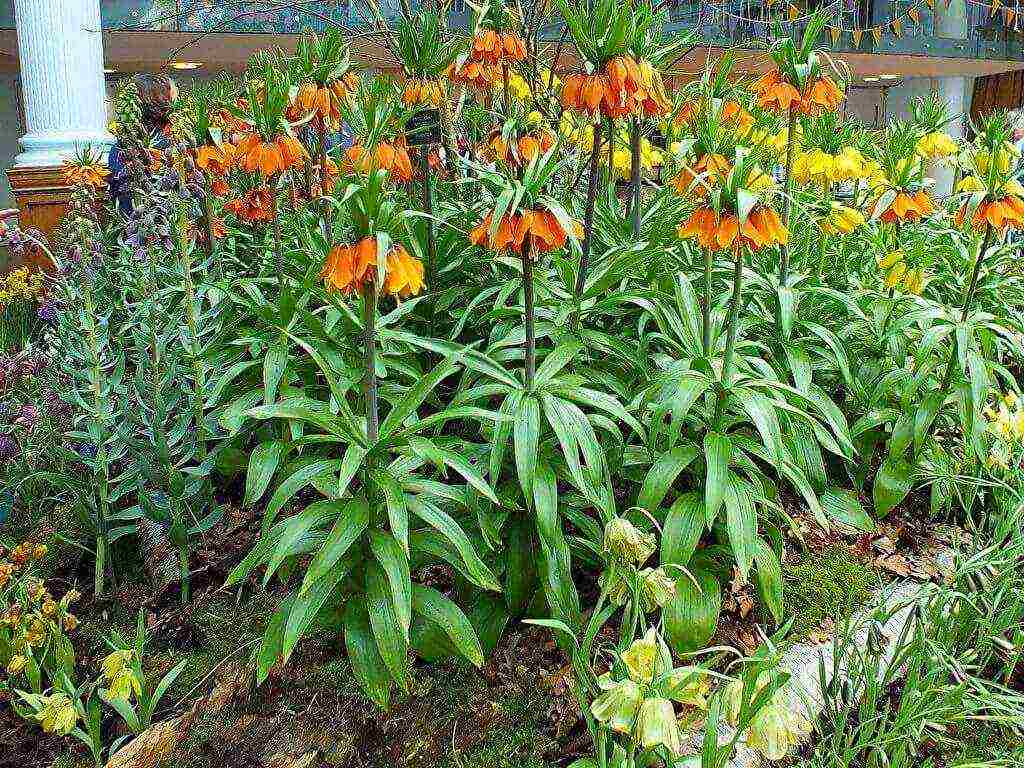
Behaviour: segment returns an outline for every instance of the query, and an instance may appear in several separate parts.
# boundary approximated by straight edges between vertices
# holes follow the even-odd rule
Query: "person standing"
[[[138,95],[142,131],[148,141],[147,149],[166,150],[170,145],[170,119],[173,106],[178,97],[177,84],[167,75],[143,73],[135,76],[133,82]],[[132,195],[132,181],[128,161],[128,149],[123,134],[111,148],[108,157],[108,166],[110,173],[108,179],[111,197],[122,214],[130,214],[133,208]]]

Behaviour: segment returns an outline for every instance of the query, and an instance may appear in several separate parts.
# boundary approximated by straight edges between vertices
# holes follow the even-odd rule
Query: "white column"
[[[55,166],[74,156],[76,148],[91,145],[103,151],[114,141],[106,127],[106,115],[103,52],[99,0],[15,0],[15,14],[19,53],[19,62],[27,132],[19,141],[25,151],[15,159],[18,166]]]
[[[947,105],[949,115],[956,118],[947,126],[947,133],[958,141],[965,136],[973,91],[973,77],[939,77],[936,82],[936,93]],[[946,197],[952,193],[955,174],[949,163],[940,161],[933,164],[931,174],[935,181],[934,193],[937,197]]]

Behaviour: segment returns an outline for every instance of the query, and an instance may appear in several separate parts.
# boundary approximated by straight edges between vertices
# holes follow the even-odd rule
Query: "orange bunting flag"
[[[934,8],[935,0],[925,0],[925,1],[929,8],[935,9]]]
[[[860,29],[856,29],[852,31],[852,40],[854,47],[859,47],[863,34],[864,30]]]
[[[836,27],[831,27],[830,32],[831,40],[833,45],[837,44],[840,38],[841,34],[840,28]]]
[[[901,36],[902,32],[902,21],[898,18],[894,18],[891,23],[891,25],[893,32],[897,37]]]
[[[1016,16],[1016,11],[1009,9],[1005,9],[1005,22],[1006,26],[1010,26]]]
[[[880,44],[881,40],[882,32],[882,27],[876,27],[871,29],[871,33],[874,40],[876,44]]]
[[[800,12],[797,6],[790,3],[788,11],[788,16],[791,21],[795,20],[799,18]]]
[[[916,7],[908,9],[908,16],[913,22],[919,26],[921,25],[921,19],[920,14]]]

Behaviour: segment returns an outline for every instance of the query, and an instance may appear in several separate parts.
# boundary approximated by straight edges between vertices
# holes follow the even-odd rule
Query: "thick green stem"
[[[365,377],[364,386],[367,438],[371,444],[377,441],[379,433],[378,399],[377,382],[375,370],[376,358],[376,312],[377,297],[376,278],[366,282],[363,291],[363,327],[365,347]]]
[[[711,338],[711,286],[714,255],[710,249],[704,249],[704,275],[702,317],[702,348],[705,357],[710,360],[712,339]]]
[[[639,237],[640,227],[640,182],[641,174],[640,161],[641,157],[640,148],[640,128],[638,119],[634,117],[631,123],[630,145],[631,159],[631,188],[628,203],[628,210],[631,218],[633,237]]]
[[[522,250],[522,258],[524,305],[524,323],[525,333],[524,348],[525,370],[525,383],[527,391],[532,391],[534,383],[536,360],[536,347],[534,321],[534,299],[533,268],[529,237],[524,242]]]
[[[726,345],[724,353],[719,391],[714,418],[714,429],[719,429],[727,392],[730,384],[735,347],[742,289],[743,251],[738,247],[735,252],[735,257],[732,294],[728,319]]]
[[[91,388],[94,418],[96,422],[97,436],[97,447],[96,463],[99,470],[97,481],[97,520],[95,581],[94,588],[96,597],[104,595],[109,551],[108,529],[110,472],[107,457],[107,426],[108,411],[103,391],[103,373],[100,357],[100,351],[95,321],[95,310],[93,300],[91,283],[85,281],[83,291],[84,313],[91,371]]]
[[[182,242],[181,257],[183,277],[183,290],[185,297],[186,324],[189,330],[190,352],[194,382],[193,417],[196,437],[197,457],[200,463],[206,459],[207,453],[204,406],[203,399],[205,391],[205,366],[202,357],[198,326],[194,281],[192,275],[192,265],[187,245]]]
[[[281,240],[281,232],[279,214],[275,202],[275,209],[273,217],[272,229],[273,231],[275,268],[279,292],[283,292],[284,286],[284,261]]]
[[[582,295],[585,285],[589,262],[590,250],[592,246],[593,224],[597,187],[597,178],[599,170],[599,160],[601,128],[599,119],[593,124],[592,135],[592,142],[586,203],[584,215],[584,237],[581,246],[581,254],[574,292],[575,315],[573,323],[574,328],[579,328],[579,317]]]
[[[188,604],[190,597],[190,573],[188,543],[186,538],[179,546],[179,557],[181,576],[181,601],[183,605]]]
[[[433,206],[432,175],[429,159],[429,146],[420,147],[421,166],[423,177],[423,198],[422,203],[424,212],[427,216],[426,223],[427,257],[426,273],[430,276],[436,268],[436,233],[433,218],[434,211]]]
[[[791,106],[789,113],[787,137],[783,200],[783,225],[788,228],[789,224],[792,206],[792,169],[794,157],[795,143],[794,138],[797,114],[795,108]],[[788,278],[789,260],[789,251],[788,244],[783,244],[781,248],[779,279],[780,286],[784,286]]]
[[[961,314],[960,323],[964,322],[967,318],[975,295],[985,254],[991,242],[993,231],[991,224],[987,224],[977,255],[969,286],[964,298]],[[944,396],[947,392],[954,372],[957,355],[955,336],[951,341],[950,358],[939,390]]]

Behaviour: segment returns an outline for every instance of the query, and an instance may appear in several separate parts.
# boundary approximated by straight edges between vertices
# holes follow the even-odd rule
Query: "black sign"
[[[425,146],[441,142],[440,117],[438,109],[422,109],[409,117],[405,125],[407,145],[412,146]]]

